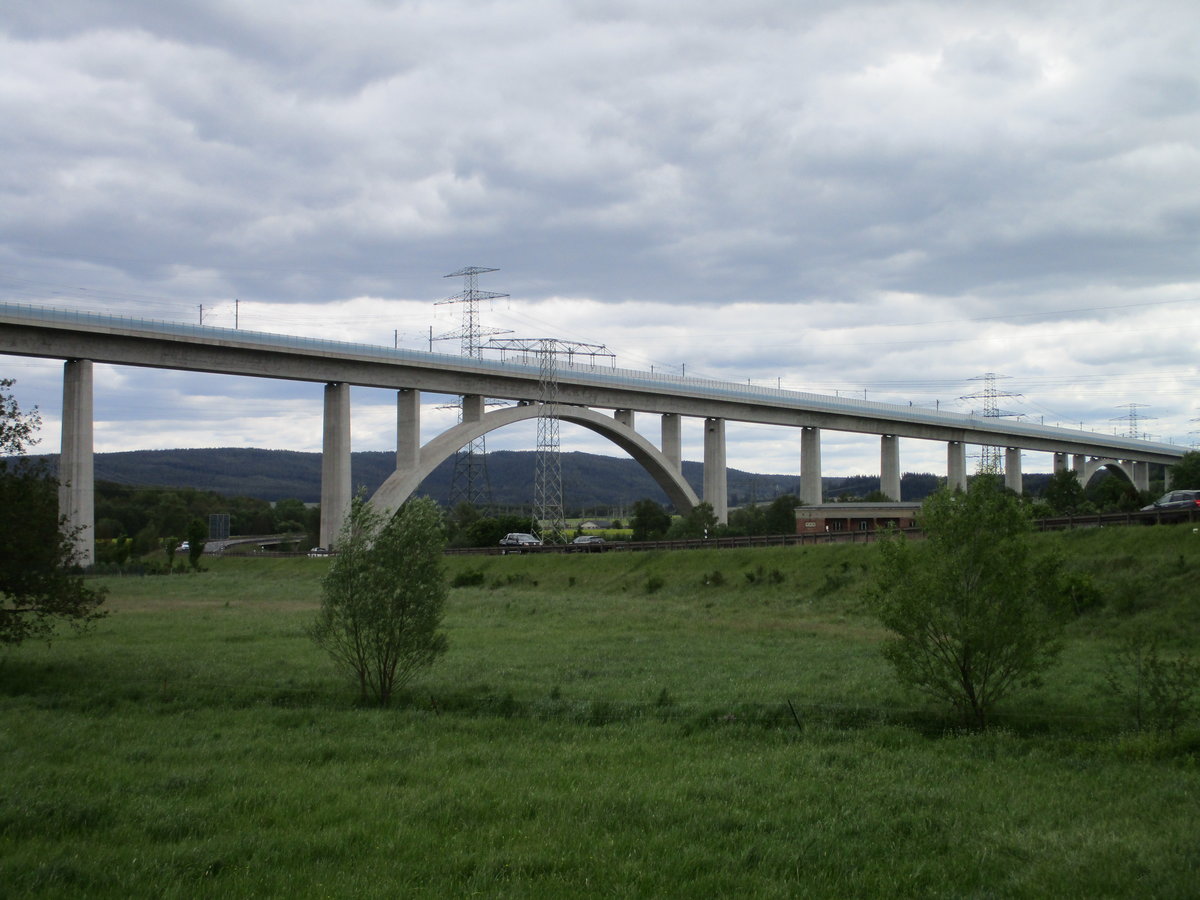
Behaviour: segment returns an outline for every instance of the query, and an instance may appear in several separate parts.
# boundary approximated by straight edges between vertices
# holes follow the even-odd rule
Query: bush
[[[412,498],[388,521],[359,497],[355,498],[336,545],[338,552],[323,582],[321,607],[310,631],[311,637],[357,680],[361,699],[383,704],[418,671],[432,664],[447,648],[446,638],[439,630],[447,589],[441,554],[445,544],[439,507],[430,498]]]

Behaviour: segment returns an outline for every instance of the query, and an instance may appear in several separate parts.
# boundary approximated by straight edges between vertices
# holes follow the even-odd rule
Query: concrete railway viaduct
[[[324,384],[321,542],[331,545],[351,501],[349,388],[356,385],[397,391],[396,469],[370,501],[385,510],[395,510],[439,463],[481,434],[539,415],[539,366],[380,347],[0,303],[0,354],[65,360],[60,505],[71,526],[79,528],[80,558],[91,560],[93,547],[93,363],[294,380]],[[948,483],[966,487],[966,448],[970,444],[1005,448],[1006,485],[1021,491],[1021,451],[1052,452],[1055,470],[1074,468],[1084,484],[1103,467],[1119,471],[1139,489],[1148,489],[1150,464],[1171,465],[1187,451],[1184,447],[1098,433],[884,403],[574,363],[558,369],[558,401],[549,413],[602,435],[626,451],[652,475],[678,510],[687,511],[701,500],[682,477],[681,419],[704,419],[703,495],[721,522],[727,519],[726,421],[768,424],[798,429],[802,504],[821,504],[821,434],[823,430],[879,435],[881,491],[896,500],[900,495],[900,437],[945,442]],[[463,421],[421,446],[420,441],[421,393],[463,396]],[[658,447],[635,430],[635,414],[659,415],[662,435]],[[484,398],[506,399],[518,404],[487,412]]]

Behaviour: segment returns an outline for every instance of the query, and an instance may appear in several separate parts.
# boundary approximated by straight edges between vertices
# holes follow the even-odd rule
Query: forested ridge
[[[294,498],[311,504],[320,500],[321,457],[320,453],[244,448],[145,450],[95,454],[96,480],[134,487],[188,488],[233,497],[247,497],[270,501]],[[649,475],[633,460],[580,452],[562,453],[563,496],[567,506],[585,511],[594,507],[624,506],[645,498],[666,503],[665,495]],[[531,502],[535,453],[531,451],[498,451],[487,454],[487,472],[493,504],[503,507],[523,507]],[[728,473],[729,499],[731,506],[767,501],[784,494],[799,494],[799,475],[759,474],[730,469]],[[395,468],[394,454],[388,451],[364,451],[352,453],[352,478],[354,486],[373,492]],[[874,476],[834,476],[823,479],[826,498],[835,499],[843,492],[863,497],[878,489],[879,479]],[[421,491],[444,505],[448,503],[454,462],[448,459],[422,484]],[[937,476],[908,472],[902,482],[903,500],[920,500],[937,486]],[[683,474],[699,495],[702,491],[703,466],[700,462],[684,461]],[[57,457],[47,457],[53,468]]]

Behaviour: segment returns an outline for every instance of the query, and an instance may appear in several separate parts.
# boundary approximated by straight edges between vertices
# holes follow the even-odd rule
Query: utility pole
[[[958,398],[964,400],[982,399],[984,402],[982,414],[986,419],[1018,415],[1014,412],[999,409],[998,398],[1014,398],[1022,396],[1016,393],[998,391],[996,381],[1009,377],[989,372],[968,380],[984,382],[984,389]],[[977,472],[981,474],[1003,475],[1004,471],[1004,455],[1003,448],[994,446],[983,446],[981,450],[980,460]]]
[[[537,439],[534,480],[534,506],[531,525],[545,543],[565,543],[567,532],[565,521],[562,486],[558,391],[558,357],[566,356],[569,364],[577,356],[589,356],[593,367],[597,356],[616,358],[605,346],[547,338],[532,339],[507,339],[502,341],[490,340],[486,349],[521,352],[525,357],[531,352],[536,352],[539,364]]]
[[[463,277],[465,290],[449,298],[439,301],[436,305],[461,304],[463,311],[462,327],[457,331],[444,334],[435,338],[430,329],[430,350],[434,340],[460,338],[461,355],[471,358],[482,358],[481,336],[485,333],[491,334],[506,333],[502,331],[485,331],[480,328],[478,306],[480,301],[508,297],[508,294],[479,290],[478,275],[499,270],[495,268],[468,266],[443,277]],[[471,441],[456,453],[450,493],[451,508],[461,502],[488,505],[492,499],[486,465],[486,439],[482,436]],[[458,406],[459,422],[463,421],[461,401]]]
[[[1129,410],[1126,415],[1110,419],[1110,421],[1121,422],[1126,422],[1127,426],[1124,435],[1136,439],[1146,439],[1147,435],[1139,430],[1139,422],[1148,418],[1156,418],[1138,415],[1137,409],[1148,408],[1145,404],[1135,403],[1122,404],[1119,408],[1125,408]]]

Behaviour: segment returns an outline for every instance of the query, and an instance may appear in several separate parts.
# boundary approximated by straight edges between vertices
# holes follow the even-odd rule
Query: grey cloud
[[[772,345],[783,306],[805,305],[815,357],[864,382],[885,373],[824,330],[912,318],[916,309],[950,319],[1081,306],[1092,296],[1154,295],[1196,281],[1200,211],[1200,96],[1194,62],[1200,14],[1190,3],[888,3],[695,2],[511,3],[60,2],[0,11],[0,235],[0,297],[82,303],[94,296],[115,310],[172,309],[190,317],[198,304],[229,301],[322,302],[357,296],[434,299],[458,290],[439,276],[468,263],[500,266],[494,288],[531,303],[556,295],[610,303],[612,320],[636,320],[635,303],[663,303],[685,323],[740,300],[782,307],[745,324],[764,333],[757,354],[713,336],[674,335],[640,354],[716,367],[734,377],[823,376]],[[956,344],[939,353],[939,367],[976,369],[984,353]],[[877,351],[882,363],[912,368],[919,353],[900,342]]]

